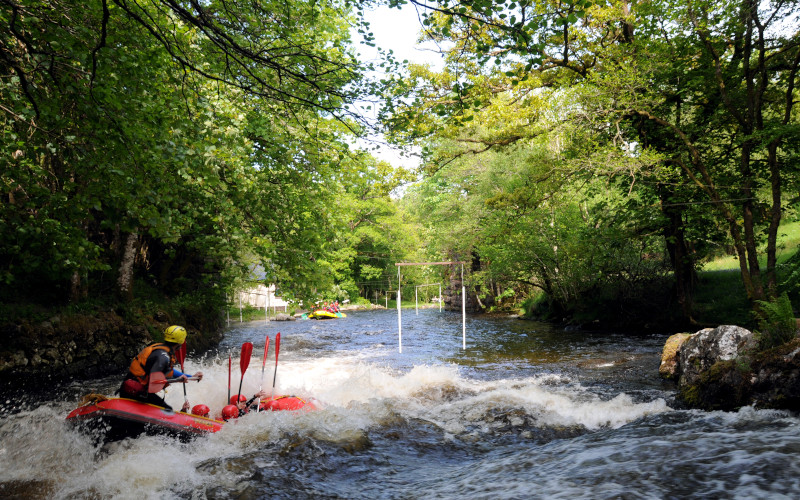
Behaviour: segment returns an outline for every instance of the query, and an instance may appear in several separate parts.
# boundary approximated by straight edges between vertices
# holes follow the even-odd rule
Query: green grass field
[[[794,255],[800,245],[800,221],[796,221],[781,225],[778,234],[778,250],[777,255],[779,264]],[[704,271],[715,271],[734,270],[738,271],[739,266],[737,257],[729,255],[717,258],[705,264],[702,269]],[[766,265],[765,256],[760,262],[761,267]]]
[[[737,258],[733,256],[724,256],[706,263],[698,273],[699,281],[695,295],[694,312],[695,319],[702,324],[735,324],[752,327],[754,322],[742,281]],[[778,265],[796,253],[800,244],[800,220],[782,225],[778,234]],[[767,264],[763,257],[760,264],[763,268]]]

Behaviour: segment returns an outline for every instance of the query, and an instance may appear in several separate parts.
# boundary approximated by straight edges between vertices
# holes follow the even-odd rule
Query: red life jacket
[[[129,368],[129,372],[145,387],[149,384],[149,373],[145,373],[145,366],[148,358],[153,351],[157,349],[168,351],[170,356],[170,370],[164,374],[167,378],[171,378],[173,374],[172,366],[174,366],[176,359],[174,354],[168,346],[162,343],[154,343],[144,348],[133,360]]]

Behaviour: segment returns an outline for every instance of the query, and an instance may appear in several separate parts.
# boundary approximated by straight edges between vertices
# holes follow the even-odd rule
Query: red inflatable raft
[[[283,411],[281,410],[292,411],[302,409],[308,411],[319,409],[314,400],[307,401],[295,396],[278,396],[270,399],[262,399],[261,402],[260,407],[262,411]]]
[[[109,442],[145,434],[167,434],[186,440],[202,435],[219,431],[225,425],[223,421],[186,413],[169,410],[150,404],[126,398],[109,398],[95,396],[86,403],[69,413],[66,420],[99,440]],[[293,396],[278,396],[261,402],[261,411],[290,411],[302,409],[306,411],[317,410],[318,406],[312,402]]]
[[[220,430],[224,423],[216,420],[186,413],[167,410],[161,407],[126,398],[110,398],[90,402],[70,412],[66,420],[105,442],[113,441],[142,434],[169,434],[183,439]]]

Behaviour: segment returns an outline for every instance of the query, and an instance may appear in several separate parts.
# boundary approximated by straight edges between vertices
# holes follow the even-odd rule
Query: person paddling
[[[210,409],[207,405],[203,404],[199,404],[192,407],[191,414],[195,415],[208,418],[210,414]]]
[[[225,406],[222,411],[221,418],[226,421],[232,418],[237,418],[246,414],[251,410],[256,411],[260,402],[261,398],[268,397],[269,393],[265,390],[261,390],[248,400],[247,401],[245,395],[234,395],[230,397],[229,405]],[[258,399],[258,403],[254,404],[254,403]]]
[[[251,410],[255,411],[261,403],[261,399],[269,396],[269,392],[265,390],[259,390],[253,397],[246,401],[240,401],[237,405],[240,411],[240,415],[243,415]],[[258,398],[258,402],[254,403]]]
[[[145,347],[132,361],[128,372],[118,392],[123,397],[153,404],[172,411],[172,407],[156,393],[168,385],[168,381],[163,385],[159,382],[168,379],[175,381],[185,382],[190,379],[200,381],[204,374],[199,371],[192,375],[184,374],[175,368],[176,358],[176,352],[183,344],[188,334],[183,326],[173,325],[164,330],[164,343],[156,342]],[[182,411],[187,412],[190,406],[187,399],[183,406]]]

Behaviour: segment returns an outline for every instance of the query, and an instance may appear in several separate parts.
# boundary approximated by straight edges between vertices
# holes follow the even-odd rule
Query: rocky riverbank
[[[180,324],[188,329],[187,346],[190,353],[202,353],[217,346],[222,339],[223,332],[222,318],[198,317],[191,321],[173,317],[165,312],[159,312],[135,322],[127,320],[112,310],[91,314],[54,315],[43,321],[19,320],[0,324],[0,382],[9,383],[14,386],[35,383],[47,379],[85,379],[125,372],[134,356],[148,343],[161,340],[165,328],[172,324]],[[287,314],[282,314],[272,320],[289,321],[297,318]],[[343,310],[367,309],[374,306],[360,306],[352,305]],[[198,322],[204,326],[192,325]]]
[[[124,372],[131,360],[144,345],[156,340],[161,340],[163,330],[174,322],[164,313],[139,324],[131,324],[115,313],[108,311],[91,316],[84,315],[54,316],[45,321],[34,323],[28,321],[0,324],[0,381],[13,380],[17,383],[29,382],[34,383],[46,378],[65,379],[75,378],[82,379]],[[190,352],[202,352],[218,344],[222,337],[222,330],[202,331],[189,325],[185,325],[188,331],[187,346]]]
[[[725,325],[715,328],[707,328],[692,334],[676,334],[668,339],[664,348],[660,370],[661,377],[678,381],[678,398],[689,407],[708,410],[734,410],[746,406],[777,409],[800,410],[800,339],[796,338],[780,346],[764,351],[758,351],[758,338],[752,331],[736,326]]]

